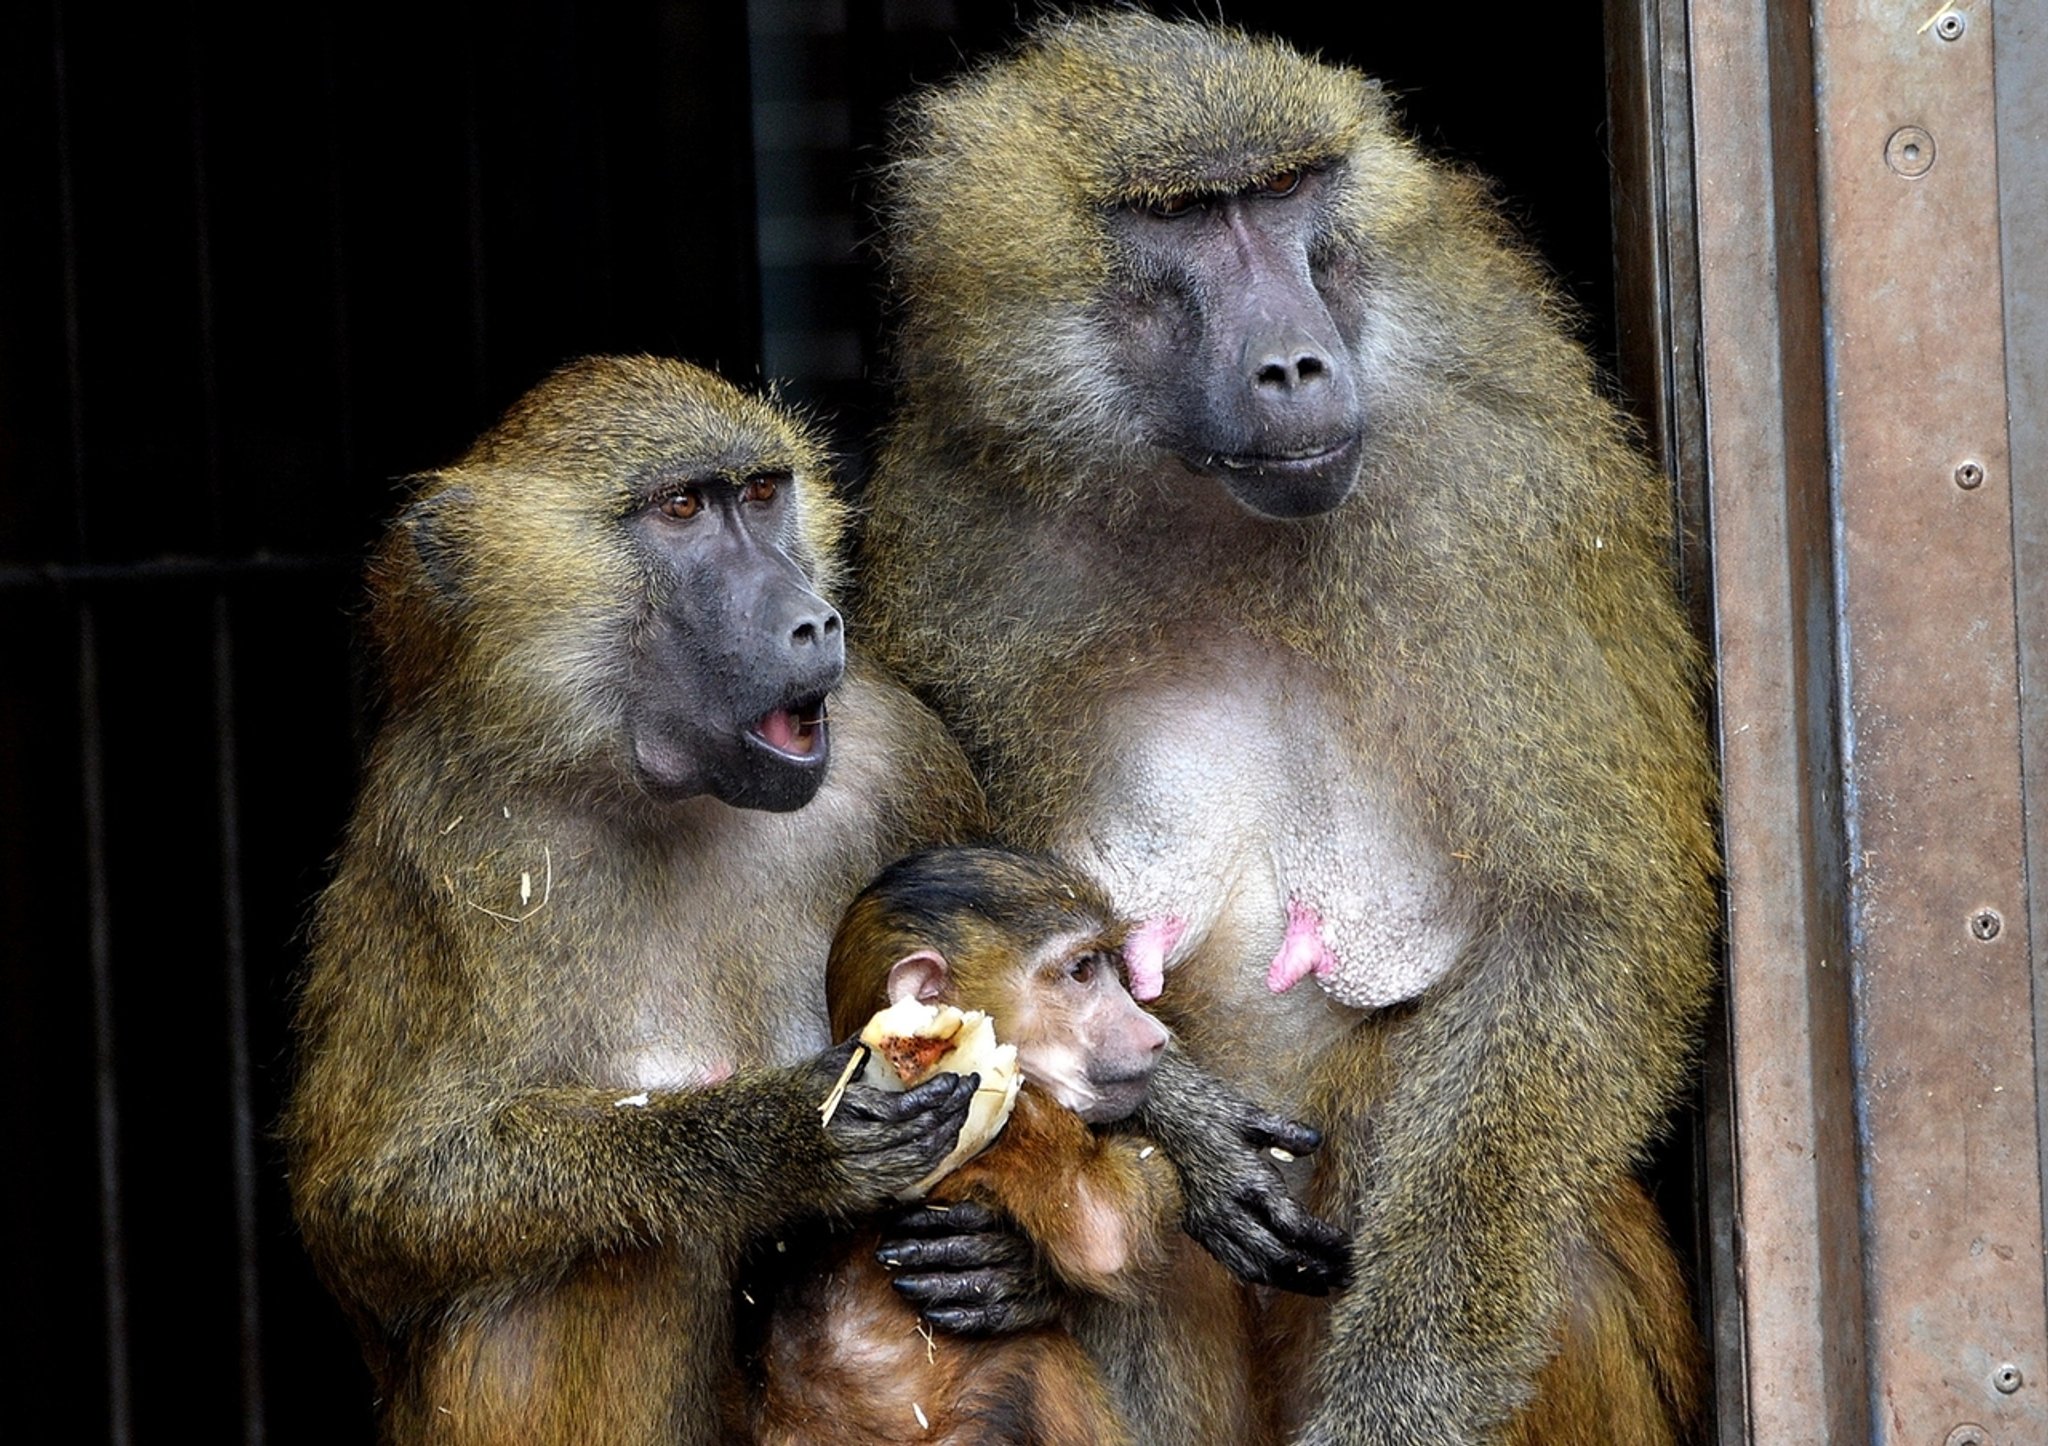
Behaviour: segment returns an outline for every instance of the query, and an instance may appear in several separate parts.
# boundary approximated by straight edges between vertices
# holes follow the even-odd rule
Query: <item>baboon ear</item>
[[[465,595],[460,566],[460,548],[453,519],[473,502],[470,489],[459,485],[441,489],[414,502],[400,515],[399,524],[409,535],[424,572],[447,603],[460,603]]]
[[[920,950],[897,960],[890,968],[887,979],[887,997],[892,1006],[912,997],[927,1004],[940,996],[949,977],[950,967],[944,957],[932,950]]]

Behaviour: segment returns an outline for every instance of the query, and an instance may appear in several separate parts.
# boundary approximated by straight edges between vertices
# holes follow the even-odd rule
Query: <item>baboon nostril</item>
[[[1290,359],[1272,359],[1263,363],[1254,374],[1255,385],[1289,390],[1329,373],[1328,363],[1314,353],[1305,353]]]
[[[805,619],[794,626],[791,633],[791,643],[801,646],[815,645],[838,636],[842,630],[842,621],[836,610],[830,610],[820,619]]]

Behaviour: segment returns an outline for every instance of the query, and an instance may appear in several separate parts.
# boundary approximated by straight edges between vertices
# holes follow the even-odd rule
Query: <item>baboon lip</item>
[[[1362,432],[1329,447],[1292,455],[1264,454],[1212,455],[1206,470],[1245,510],[1271,521],[1292,521],[1328,513],[1344,501],[1357,481],[1362,453]]]
[[[746,729],[746,742],[790,764],[811,766],[823,760],[826,745],[828,717],[824,695],[819,695],[769,710]]]
[[[1148,1089],[1157,1070],[1150,1065],[1126,1073],[1114,1075],[1090,1075],[1090,1083],[1101,1088],[1121,1090],[1126,1089]]]
[[[1090,1123],[1105,1124],[1128,1118],[1148,1101],[1153,1072],[1148,1070],[1139,1074],[1115,1079],[1091,1078],[1090,1083],[1096,1097],[1081,1113]]]
[[[1229,472],[1287,476],[1311,474],[1343,461],[1356,449],[1359,439],[1355,434],[1326,447],[1267,454],[1212,455],[1209,460],[1212,466]]]

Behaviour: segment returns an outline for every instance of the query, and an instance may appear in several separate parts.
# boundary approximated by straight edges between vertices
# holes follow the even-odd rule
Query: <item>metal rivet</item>
[[[1944,1446],[1989,1446],[1990,1438],[1983,1427],[1974,1423],[1965,1423],[1954,1428],[1945,1439]]]
[[[1996,938],[2002,930],[2002,916],[1997,910],[1987,908],[1975,913],[1970,922],[1971,933],[1976,938],[1985,942]]]
[[[2018,1391],[2023,1382],[2022,1374],[2015,1364],[2006,1363],[1998,1367],[1993,1376],[1993,1384],[2000,1393],[2011,1394]]]
[[[1955,41],[1964,34],[1967,23],[1965,15],[1959,11],[1951,10],[1943,14],[1935,24],[1936,34],[1944,41]]]
[[[1915,179],[1926,174],[1934,164],[1935,154],[1934,142],[1930,133],[1918,126],[1907,126],[1895,131],[1889,139],[1885,149],[1886,162],[1894,172],[1905,178]]]
[[[1955,470],[1954,479],[1957,486],[1965,490],[1973,490],[1980,486],[1984,479],[1984,468],[1979,464],[1973,461],[1960,464]]]

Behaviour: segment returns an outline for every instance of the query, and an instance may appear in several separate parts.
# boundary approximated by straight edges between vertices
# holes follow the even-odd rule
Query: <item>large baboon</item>
[[[1178,1030],[1187,1052],[1273,1107],[1326,1128],[1312,1203],[1354,1231],[1355,1284],[1330,1308],[1279,1301],[1265,1376],[1306,1442],[1667,1442],[1689,1434],[1698,1414],[1697,1354],[1671,1255],[1631,1176],[1684,1079],[1712,969],[1714,791],[1696,708],[1701,658],[1670,595],[1668,491],[1603,392],[1540,270],[1506,234],[1479,181],[1423,157],[1366,77],[1227,30],[1117,12],[1048,23],[1015,55],[925,96],[906,117],[887,181],[887,247],[900,314],[898,413],[874,478],[863,596],[883,653],[956,728],[1020,844],[1054,849],[1096,876],[1139,928],[1129,949],[1133,984]],[[1164,1437],[1193,1433],[1141,1317],[1103,1334],[1134,1418]],[[1192,1226],[1230,1172],[1217,1141],[1187,1138],[1170,1057],[1143,1120],[1182,1164]]]
[[[390,696],[335,878],[320,902],[299,1021],[301,1072],[286,1122],[294,1204],[317,1265],[359,1325],[387,1442],[719,1443],[733,1433],[730,1289],[741,1252],[806,1215],[853,1213],[888,1201],[949,1151],[974,1081],[946,1074],[905,1095],[854,1089],[826,1127],[818,1111],[847,1054],[828,1048],[823,975],[830,932],[860,884],[904,847],[980,828],[978,792],[936,721],[898,689],[843,663],[840,617],[828,604],[841,519],[811,434],[769,405],[679,362],[593,358],[562,369],[521,401],[454,466],[426,478],[373,563],[373,615]]]

